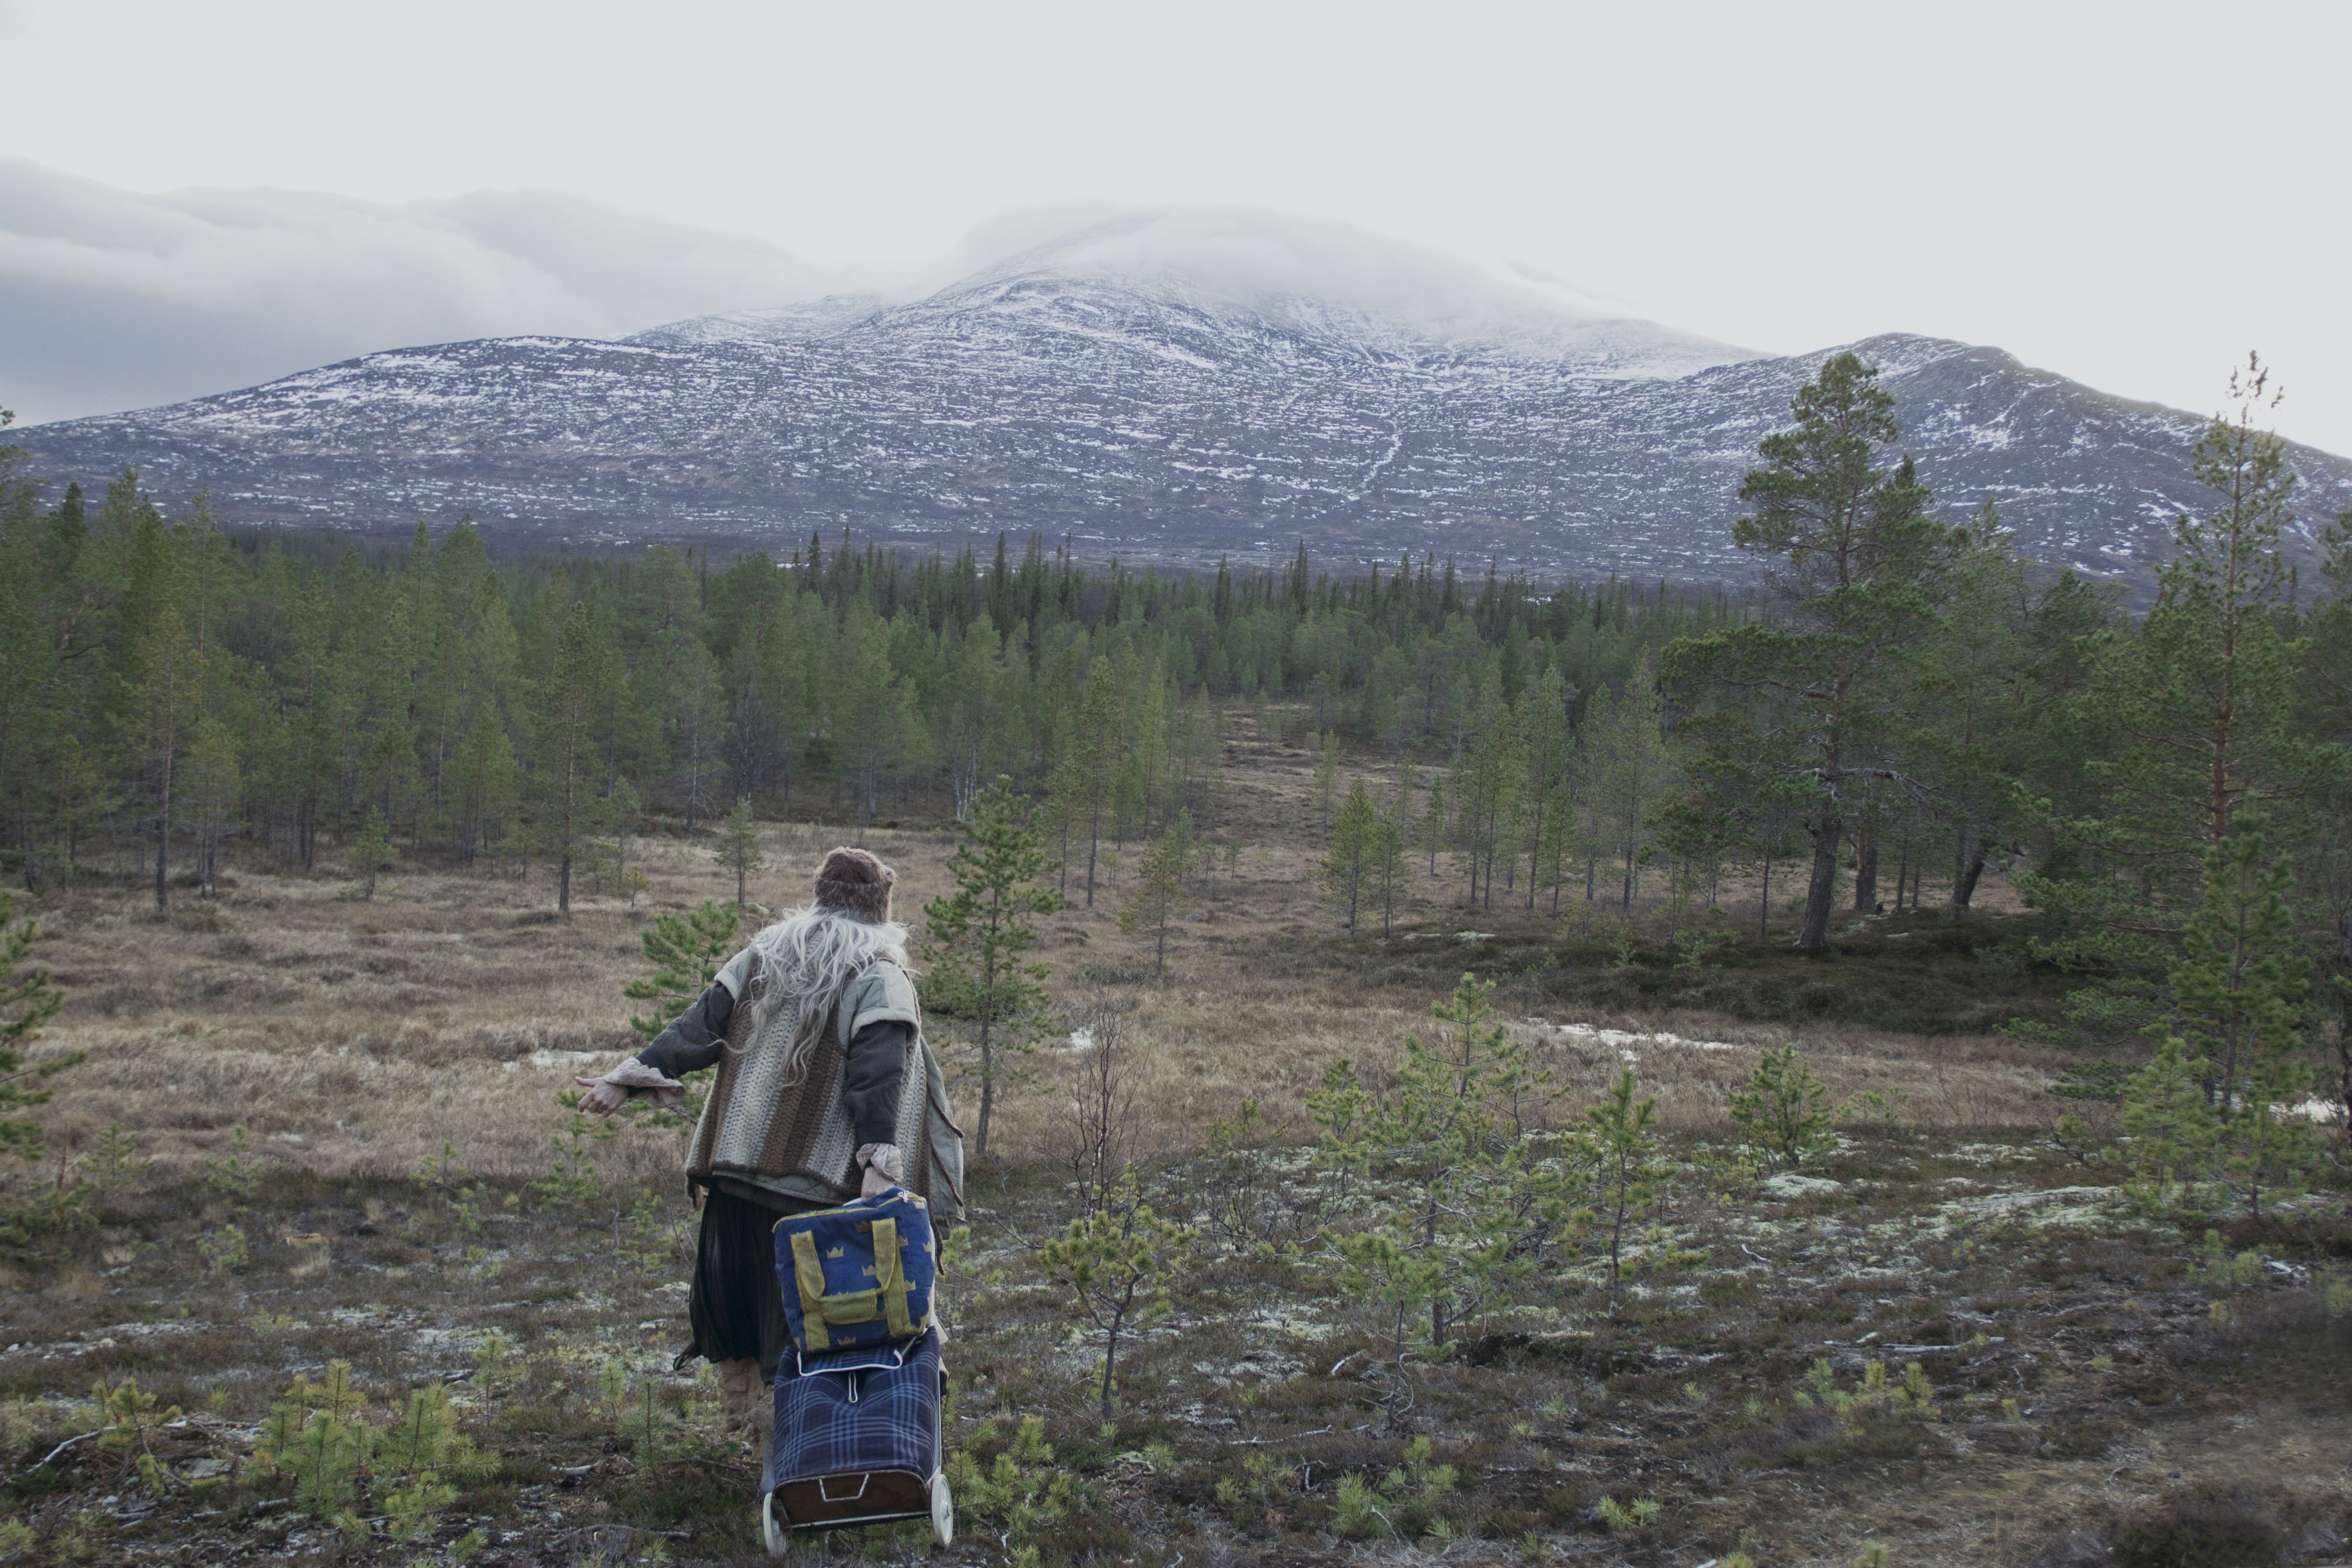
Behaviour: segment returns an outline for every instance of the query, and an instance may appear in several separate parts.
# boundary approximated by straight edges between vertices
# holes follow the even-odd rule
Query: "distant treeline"
[[[563,903],[577,868],[608,869],[619,837],[654,815],[691,831],[741,797],[775,814],[950,814],[999,772],[1083,815],[1087,836],[1149,832],[1170,818],[1214,766],[1222,705],[1267,696],[1311,705],[1308,725],[1398,747],[1461,746],[1483,690],[1517,694],[1549,669],[1580,694],[1622,682],[1669,639],[1734,620],[1728,601],[1619,583],[1539,591],[1523,576],[1465,578],[1433,557],[1341,580],[1300,553],[1286,570],[1165,574],[1081,567],[1067,549],[999,539],[992,561],[809,540],[782,559],[750,553],[721,568],[662,545],[635,556],[495,562],[469,522],[388,557],[224,532],[206,497],[167,519],[124,472],[93,506],[77,484],[46,498],[12,453],[0,498],[0,786],[8,861],[29,886],[81,862],[94,839],[147,844],[161,901],[177,867],[208,888],[227,844],[304,868],[376,814],[394,844],[455,854],[534,857],[551,867]]]

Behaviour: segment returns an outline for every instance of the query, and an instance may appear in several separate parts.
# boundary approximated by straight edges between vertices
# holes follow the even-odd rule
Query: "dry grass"
[[[1241,842],[1238,873],[1208,879],[1160,975],[1114,919],[1134,847],[1108,855],[1096,903],[1046,919],[1040,955],[1065,1005],[1121,1007],[1154,1202],[1209,1220],[1255,1203],[1299,1240],[1332,1212],[1328,1181],[1276,1152],[1192,1155],[1246,1098],[1282,1139],[1310,1135],[1304,1094],[1341,1057],[1381,1074],[1465,967],[1498,977],[1497,1004],[1571,1116],[1631,1060],[1682,1164],[1664,1220],[1697,1263],[1642,1275],[1612,1317],[1589,1253],[1571,1256],[1474,1338],[1403,1373],[1412,1407],[1387,1425],[1373,1314],[1336,1291],[1321,1257],[1211,1245],[1181,1281],[1174,1314],[1130,1344],[1115,1436],[1093,1407],[1091,1352],[1028,1247],[1070,1220],[1060,1103],[1080,1055],[1047,1049],[1003,1106],[953,1298],[958,1446],[988,1462],[1022,1416],[1040,1416],[1086,1502],[1039,1542],[1046,1563],[1508,1562],[1527,1549],[1554,1563],[1688,1564],[1746,1544],[1759,1562],[1845,1568],[1873,1538],[1906,1563],[2330,1561],[2352,1519],[2342,1474],[2352,1317],[2327,1314],[2324,1259],[2349,1246],[2336,1199],[2230,1235],[2303,1269],[2214,1285],[2177,1233],[2128,1222],[2076,1185],[2113,1181],[2028,1134],[2048,1113],[2046,1062],[2011,1040],[1561,999],[1630,994],[1608,950],[1614,916],[1578,909],[1567,922],[1459,908],[1454,877],[1421,877],[1393,934],[1347,938],[1311,889],[1306,751],[1244,738],[1202,823]],[[674,1177],[677,1134],[633,1129],[596,1154],[605,1181],[586,1197],[533,1188],[566,1122],[559,1089],[632,1045],[621,986],[646,970],[635,938],[649,912],[731,894],[731,881],[692,844],[646,843],[646,908],[590,895],[557,920],[547,877],[408,866],[361,902],[343,880],[239,868],[218,900],[155,922],[137,891],[52,895],[45,956],[71,995],[44,1049],[88,1051],[48,1117],[61,1152],[86,1152],[120,1122],[160,1168],[104,1193],[68,1255],[6,1280],[0,1441],[41,1562],[417,1561],[388,1540],[340,1545],[264,1484],[145,1501],[91,1444],[43,1469],[49,1447],[89,1425],[89,1383],[128,1375],[199,1416],[157,1440],[173,1464],[244,1458],[271,1395],[331,1357],[351,1360],[383,1416],[415,1382],[450,1382],[499,1468],[444,1523],[487,1522],[489,1566],[636,1560],[656,1544],[679,1563],[750,1563],[751,1456],[727,1443],[689,1377],[672,1374],[693,1223]],[[1817,1166],[1822,1184],[1774,1191],[1721,1168],[1703,1144],[1760,1048],[1798,1040],[1832,1096],[1906,1097],[1909,1128],[1861,1130]],[[1341,1540],[1339,1477],[1383,1478],[1420,1435],[1468,1479],[1447,1508],[1454,1543]],[[1800,1396],[1818,1359],[1848,1385],[1877,1357],[1926,1363],[1935,1421],[1840,1424]],[[625,1423],[596,1388],[609,1364],[677,1409],[681,1458],[641,1469]],[[945,834],[907,828],[866,836],[900,871],[902,915],[944,889]],[[833,834],[776,826],[754,897],[786,903]],[[270,1176],[247,1199],[201,1174],[243,1127]],[[896,1562],[1000,1563],[995,1523],[948,1553],[874,1544]],[[1622,1539],[1595,1512],[1601,1496],[1660,1503],[1655,1530]],[[527,1352],[524,1381],[503,1385],[475,1364],[487,1331]],[[2283,1556],[2184,1558],[2180,1549],[2275,1537]],[[1853,962],[1883,982],[1924,928]],[[1745,971],[1749,995],[1801,971],[1769,954]],[[207,1256],[234,1223],[253,1246],[244,1263]],[[417,1180],[448,1143],[457,1179]]]
[[[51,937],[43,953],[69,998],[47,1046],[89,1052],[91,1065],[64,1077],[51,1119],[58,1147],[72,1153],[120,1123],[169,1169],[216,1154],[239,1125],[277,1161],[331,1176],[414,1172],[449,1143],[478,1173],[535,1173],[564,1116],[554,1097],[575,1071],[596,1071],[635,1044],[621,987],[646,971],[635,936],[654,911],[731,896],[731,881],[696,844],[650,838],[634,852],[651,885],[638,908],[591,893],[557,918],[547,877],[469,869],[402,869],[362,902],[344,879],[239,868],[210,904],[183,894],[169,922],[158,922],[140,892],[69,892],[34,905]],[[1394,934],[1345,936],[1314,884],[1312,758],[1305,749],[1244,739],[1230,745],[1228,771],[1203,811],[1208,833],[1241,843],[1235,873],[1218,866],[1171,943],[1166,974],[1151,977],[1149,944],[1119,934],[1115,918],[1136,847],[1105,845],[1093,908],[1074,880],[1072,909],[1045,921],[1041,953],[1057,996],[1075,1005],[1105,988],[1131,999],[1147,1147],[1162,1154],[1193,1148],[1210,1124],[1253,1099],[1275,1125],[1305,1134],[1304,1093],[1341,1057],[1382,1071],[1462,968],[1505,977],[1498,1005],[1521,1020],[1538,1061],[1576,1102],[1613,1076],[1629,1051],[1667,1126],[1703,1126],[1721,1119],[1727,1087],[1745,1078],[1756,1048],[1801,1039],[1833,1094],[1902,1093],[1923,1125],[1958,1129],[2032,1123],[2047,1074],[2028,1052],[1997,1037],[1917,1039],[1831,1023],[1795,1029],[1683,1011],[1578,1010],[1546,999],[1549,943],[1569,927],[1546,916],[1462,909],[1452,867],[1418,868]],[[1047,1153],[1056,1139],[1058,1066],[1049,1044],[999,1114],[999,1149],[1017,1161]],[[899,871],[898,915],[919,927],[921,904],[945,889],[946,831],[874,830],[864,840]],[[805,826],[774,826],[753,899],[787,903],[831,836]],[[1720,1051],[1647,1038],[1612,1044],[1560,1032],[1569,1024],[1711,1043]]]

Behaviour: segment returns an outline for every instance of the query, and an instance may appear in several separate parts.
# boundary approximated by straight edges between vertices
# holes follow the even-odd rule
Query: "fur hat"
[[[819,909],[837,909],[866,924],[886,924],[890,918],[891,892],[896,873],[871,853],[857,848],[843,847],[830,851],[815,874],[814,901]]]

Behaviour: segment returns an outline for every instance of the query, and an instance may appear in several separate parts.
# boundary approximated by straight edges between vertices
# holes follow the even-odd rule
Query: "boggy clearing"
[[[1198,1563],[1397,1561],[1812,1564],[2335,1562],[2352,1521],[2352,1316],[2331,1271],[2352,1248],[2340,1195],[2203,1239],[2132,1218],[2113,1166],[2053,1137],[2053,1057],[1989,1026],[2050,1005],[1993,889],[1977,920],[1848,916],[1836,959],[1807,966],[1754,936],[1755,904],[1684,919],[1726,937],[1698,952],[1652,906],[1629,928],[1605,907],[1463,909],[1459,882],[1421,862],[1393,931],[1347,937],[1312,886],[1311,758],[1272,741],[1234,745],[1208,829],[1235,845],[1202,875],[1157,977],[1149,940],[1117,928],[1136,848],[1108,855],[1095,903],[1044,918],[1039,956],[1072,1021],[1115,1019],[1134,1158],[1149,1202],[1196,1229],[1160,1314],[1122,1343],[1111,1423],[1098,1410],[1100,1343],[1036,1253],[1083,1210],[1071,1107],[1105,1048],[1053,1037],[1004,1096],[949,1285],[964,1538],[939,1560]],[[694,1223],[675,1173],[680,1127],[642,1116],[584,1136],[556,1097],[572,1073],[624,1051],[646,913],[732,890],[702,846],[647,838],[631,851],[651,883],[638,908],[592,895],[556,919],[543,876],[406,865],[359,900],[349,879],[240,868],[159,925],[140,889],[86,883],[35,904],[67,1004],[40,1049],[89,1051],[50,1108],[47,1176],[95,1183],[94,1222],[1,1296],[8,1536],[15,1561],[593,1563],[755,1561],[752,1458],[719,1431],[709,1380],[673,1371]],[[1342,1290],[1317,1234],[1354,1222],[1364,1195],[1314,1160],[1307,1096],[1342,1057],[1382,1084],[1465,968],[1498,980],[1494,1001],[1549,1098],[1529,1115],[1576,1122],[1629,1062],[1657,1105],[1664,1171],[1617,1310],[1592,1238],[1434,1349],[1393,1354],[1394,1315]],[[1794,1043],[1850,1119],[1796,1174],[1764,1175],[1737,1159],[1726,1106],[1766,1048]],[[900,826],[861,835],[899,871],[902,918],[944,889],[948,831]],[[793,899],[833,830],[771,825],[757,899]],[[935,1555],[914,1533],[837,1539],[831,1551],[908,1562]],[[403,1421],[440,1433],[431,1464],[394,1453]],[[287,1393],[344,1362],[353,1396]]]

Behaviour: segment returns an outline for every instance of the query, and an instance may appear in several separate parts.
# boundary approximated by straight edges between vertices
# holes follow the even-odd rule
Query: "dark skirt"
[[[714,1363],[756,1357],[764,1378],[772,1379],[790,1343],[774,1263],[773,1226],[787,1214],[808,1212],[826,1206],[779,1197],[770,1203],[757,1202],[714,1189],[706,1193],[688,1309],[693,1337],[688,1353]]]

